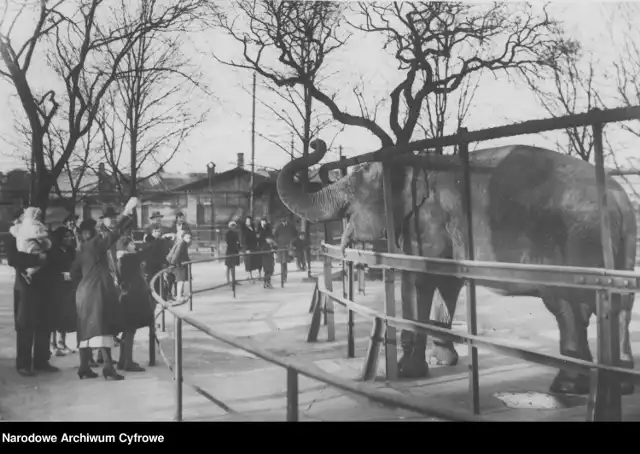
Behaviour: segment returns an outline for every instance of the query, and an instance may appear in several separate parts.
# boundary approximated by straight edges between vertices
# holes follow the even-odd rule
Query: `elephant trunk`
[[[352,192],[349,177],[345,177],[315,193],[306,193],[294,180],[295,174],[300,171],[308,172],[309,167],[319,162],[324,156],[327,150],[326,143],[318,138],[309,145],[314,151],[307,156],[297,159],[286,164],[278,175],[277,188],[279,195],[284,205],[292,212],[298,216],[311,222],[322,222],[336,219],[341,217],[346,209]]]

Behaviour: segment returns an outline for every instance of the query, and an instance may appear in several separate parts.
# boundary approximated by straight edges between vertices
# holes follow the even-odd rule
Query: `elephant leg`
[[[588,361],[593,360],[588,344],[587,329],[591,312],[581,304],[572,303],[566,300],[553,296],[544,296],[543,301],[548,310],[555,316],[560,334],[560,351],[562,355]],[[551,384],[550,392],[561,394],[589,394],[589,376],[566,370],[560,370]]]
[[[440,277],[438,281],[437,288],[444,302],[444,307],[440,306],[436,311],[435,316],[435,323],[450,330],[455,313],[458,299],[460,291],[463,285],[463,281],[454,277]],[[438,365],[454,366],[458,363],[459,357],[455,349],[453,342],[433,339],[433,348],[429,354],[429,364]]]
[[[634,300],[634,294],[626,295],[612,294],[612,300],[618,299],[620,302],[620,312],[619,316],[620,332],[620,367],[634,369],[634,361],[631,348],[629,328],[632,312]],[[621,385],[621,391],[623,395],[634,394],[634,383],[630,380],[622,380]]]
[[[429,320],[430,311],[436,286],[432,276],[424,275],[403,271],[401,275],[402,313],[403,318],[425,322]],[[428,366],[425,358],[427,338],[426,334],[402,330],[401,335],[401,342],[403,354],[399,362],[399,377],[404,378],[422,378],[428,376]]]

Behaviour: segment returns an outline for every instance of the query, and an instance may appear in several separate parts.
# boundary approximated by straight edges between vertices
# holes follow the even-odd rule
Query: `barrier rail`
[[[638,379],[638,372],[615,367],[620,361],[620,347],[619,302],[611,300],[611,292],[630,293],[640,290],[640,274],[614,270],[613,252],[607,195],[602,136],[604,123],[640,119],[640,106],[607,110],[594,109],[584,114],[532,121],[470,132],[461,127],[455,135],[418,141],[384,148],[378,151],[324,164],[319,171],[324,182],[329,169],[345,169],[349,166],[374,161],[382,161],[382,184],[385,213],[388,254],[360,253],[350,250],[346,257],[328,254],[325,260],[336,258],[352,263],[362,263],[384,269],[385,293],[385,315],[374,315],[374,324],[367,362],[363,372],[364,377],[370,374],[380,348],[380,342],[384,341],[387,377],[394,380],[397,376],[397,354],[395,328],[402,324],[404,329],[435,333],[455,342],[469,344],[469,385],[473,414],[479,414],[479,389],[477,345],[487,341],[477,337],[476,282],[506,280],[510,282],[591,289],[596,291],[598,338],[597,362],[582,362],[561,356],[554,359],[549,355],[538,356],[535,352],[504,345],[500,346],[501,352],[526,354],[529,361],[540,362],[552,362],[554,367],[564,368],[563,361],[573,367],[587,368],[591,373],[591,389],[588,406],[588,420],[621,420],[621,393],[619,377]],[[471,207],[471,173],[490,171],[491,167],[469,162],[468,143],[526,134],[530,134],[577,126],[591,126],[593,131],[596,180],[604,269],[561,267],[536,267],[514,264],[475,262],[472,212]],[[464,260],[430,259],[394,254],[396,246],[394,200],[392,195],[390,166],[395,164],[420,166],[434,170],[462,171],[461,197],[463,210]],[[395,284],[394,273],[396,269],[453,276],[464,278],[467,290],[467,336],[460,336],[446,329],[444,333],[428,325],[395,318]],[[309,331],[309,341],[317,337],[320,310],[330,313],[327,339],[335,340],[335,329],[332,325],[333,302],[337,301],[349,308],[349,314],[358,308],[335,295],[325,265],[325,286],[317,286],[312,306],[314,314]],[[431,154],[424,156],[408,155],[415,150],[458,145],[458,156],[443,156]],[[325,295],[324,308],[320,308],[320,295]],[[418,318],[413,314],[403,314],[405,319]],[[383,330],[383,320],[388,326]]]
[[[177,308],[187,303],[172,304],[164,300],[155,290],[156,282],[166,272],[170,267],[153,276],[150,282],[152,296],[161,307],[163,312],[167,311],[174,316],[174,365],[172,366],[164,354],[157,336],[153,333],[154,346],[158,345],[164,361],[173,373],[176,389],[175,421],[183,421],[183,384],[187,383],[183,376],[182,352],[183,353],[182,333],[183,321],[214,339],[252,354],[268,362],[286,369],[287,408],[286,413],[286,421],[299,421],[298,399],[299,391],[299,376],[302,375],[356,395],[367,398],[378,403],[415,412],[440,419],[455,421],[480,421],[478,417],[459,411],[447,409],[428,403],[417,403],[415,397],[399,396],[379,391],[367,384],[354,382],[339,378],[301,361],[281,357],[260,348],[250,341],[237,339],[232,336],[217,331],[199,321],[187,313],[182,313]],[[220,407],[231,413],[236,412],[199,386],[188,384],[198,393]],[[190,262],[194,264],[218,261],[220,257]]]

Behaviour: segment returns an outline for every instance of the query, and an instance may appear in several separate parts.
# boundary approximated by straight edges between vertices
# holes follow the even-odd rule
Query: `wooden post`
[[[378,317],[374,318],[369,344],[361,377],[363,381],[373,380],[376,376],[379,359],[381,343],[385,340],[383,336],[384,325],[382,320]]]
[[[463,200],[466,231],[465,252],[465,258],[468,260],[475,260],[475,253],[473,233],[473,228],[471,186],[471,179],[469,167],[469,161],[468,144],[465,140],[459,143],[459,153],[461,160],[463,175]],[[469,371],[469,391],[471,398],[471,409],[474,414],[480,414],[479,387],[479,369],[477,348],[473,346],[469,345],[468,349],[470,361],[468,365]],[[466,288],[466,295],[467,329],[469,334],[477,335],[476,285],[475,287],[475,281],[471,279],[465,280]],[[463,134],[467,132],[467,128],[460,128],[458,133]]]
[[[396,253],[394,211],[391,182],[391,170],[388,163],[383,163],[383,189],[386,224],[387,244],[387,249],[389,253]],[[395,327],[387,327],[385,337],[385,360],[387,379],[394,380],[398,378],[397,348],[397,335]],[[396,315],[395,300],[395,271],[392,269],[384,269],[385,295],[385,314],[392,317]]]
[[[317,303],[318,296],[318,292],[319,294],[317,281],[316,282],[312,296],[311,302],[309,310],[309,313],[313,313],[316,305]]]
[[[299,391],[298,374],[296,370],[292,368],[287,368],[287,422],[297,422],[299,419]]]
[[[347,324],[348,331],[348,335],[347,358],[355,358],[355,334],[354,311],[348,309],[348,326]],[[349,262],[347,269],[347,283],[348,287],[347,292],[347,297],[350,301],[354,301],[354,290],[353,267],[353,262]]]
[[[597,360],[599,364],[617,366],[620,360],[619,323],[620,306],[612,300],[610,291],[597,291],[597,335],[598,339]],[[621,391],[619,379],[599,370],[591,372],[591,389],[587,415],[587,421],[621,421],[622,417],[621,402]],[[594,124],[593,130],[597,188],[601,227],[601,236],[604,265],[606,269],[613,269],[614,265],[610,218],[608,208],[602,139],[603,129],[602,124]]]
[[[334,305],[333,300],[325,295],[324,298],[324,304],[325,322],[327,325],[328,337],[328,341],[334,341],[335,339]],[[324,282],[325,288],[329,291],[333,291],[332,273],[331,262],[331,257],[325,255],[324,260]]]

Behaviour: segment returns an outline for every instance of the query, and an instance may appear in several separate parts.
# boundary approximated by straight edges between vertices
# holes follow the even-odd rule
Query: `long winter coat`
[[[260,250],[258,242],[257,231],[249,228],[243,223],[241,232],[242,234],[242,243],[247,253],[248,252],[257,252]],[[262,259],[260,255],[256,254],[254,255],[249,255],[244,257],[245,269],[248,273],[255,270],[260,270],[262,267]]]
[[[34,330],[51,331],[51,320],[47,305],[48,301],[45,294],[48,290],[47,273],[44,268],[34,275],[31,283],[27,283],[22,275],[25,269],[42,265],[36,255],[19,252],[16,245],[16,238],[8,234],[5,243],[5,249],[9,266],[15,268],[14,297],[14,321],[16,330]]]
[[[72,275],[81,279],[76,292],[76,304],[78,315],[78,342],[84,341],[97,336],[115,335],[121,332],[120,324],[121,320],[119,297],[109,265],[107,255],[130,222],[130,217],[122,217],[118,222],[113,230],[102,235],[98,234],[82,244],[72,267]]]
[[[153,319],[153,308],[149,288],[143,273],[142,262],[148,258],[149,254],[152,250],[149,245],[140,251],[133,253],[118,253],[118,267],[120,287],[120,300],[122,320],[121,327],[122,331],[133,331],[149,325]]]
[[[63,332],[75,332],[77,327],[76,290],[78,282],[73,280],[69,281],[64,280],[63,272],[70,272],[73,264],[75,260],[76,252],[74,248],[55,244],[49,252],[51,262],[52,272],[51,302],[53,307],[53,320],[55,324],[54,329]]]
[[[234,230],[228,230],[225,236],[226,244],[226,251],[225,255],[229,256],[232,255],[236,255],[235,257],[227,257],[225,260],[225,267],[235,267],[239,265],[241,259],[237,256],[240,252],[240,240],[238,232]]]

